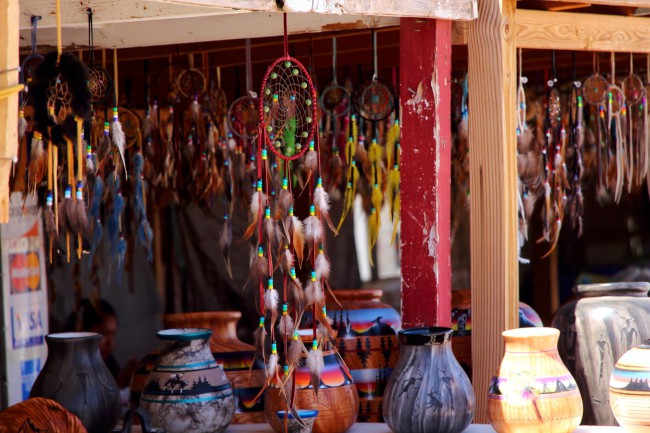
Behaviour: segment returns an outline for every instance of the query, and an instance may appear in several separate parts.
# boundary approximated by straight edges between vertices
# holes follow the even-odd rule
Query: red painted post
[[[401,119],[401,266],[402,270],[401,291],[403,327],[438,326],[451,326],[451,289],[450,210],[451,142],[450,106],[451,102],[451,21],[409,18],[401,18],[400,23],[400,85]]]

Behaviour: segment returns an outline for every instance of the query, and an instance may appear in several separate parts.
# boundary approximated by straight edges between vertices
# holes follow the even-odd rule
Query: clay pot
[[[383,422],[382,406],[384,390],[393,369],[397,363],[399,356],[399,345],[396,332],[401,328],[401,318],[399,313],[389,305],[381,302],[382,289],[365,289],[353,290],[335,290],[334,294],[342,306],[337,305],[332,298],[328,298],[328,316],[333,322],[333,327],[338,333],[336,347],[349,369],[359,393],[359,415],[357,421],[364,422]]]
[[[573,289],[577,299],[562,306],[555,315],[552,326],[559,329],[561,333],[558,347],[561,358],[575,378],[581,393],[585,412],[582,423],[588,425],[618,425],[608,402],[608,383],[616,362],[624,353],[650,338],[650,323],[647,319],[650,314],[650,300],[647,296],[650,283],[622,283],[579,285]]]
[[[234,394],[223,370],[216,362],[210,350],[209,342],[212,331],[208,329],[186,328],[158,331],[157,336],[161,343],[160,354],[155,368],[148,376],[141,400],[141,407],[148,413],[152,425],[163,429],[170,433],[221,433],[231,423],[235,409]]]
[[[79,418],[89,433],[107,433],[119,420],[121,409],[119,390],[114,379],[100,355],[99,348],[100,334],[88,332],[72,332],[68,333],[50,334],[45,337],[48,348],[47,359],[31,390],[30,397],[44,397],[55,401]]]
[[[323,350],[324,367],[317,397],[310,382],[310,374],[305,362],[306,358],[305,354],[296,369],[295,383],[294,408],[314,410],[319,412],[313,428],[313,433],[344,433],[357,421],[359,403],[358,392],[348,369],[340,356],[333,349]],[[279,387],[272,384],[266,391],[265,410],[267,421],[276,433],[283,433],[282,424],[276,415],[279,410],[286,410],[286,400]],[[311,344],[311,336],[300,334],[306,344]]]
[[[11,433],[22,432],[26,433],[51,432],[56,433],[60,432],[71,433],[87,433],[86,429],[79,418],[54,401],[46,398],[35,397],[16,404],[0,412],[0,433]]]
[[[319,412],[315,410],[297,410],[296,412],[300,419],[300,421],[294,418],[292,412],[288,412],[284,410],[276,412],[279,419],[283,426],[283,433],[312,433],[314,423]]]
[[[493,380],[488,393],[488,419],[497,433],[570,433],[577,428],[582,417],[583,407],[578,388],[574,379],[562,362],[557,349],[557,344],[560,332],[555,328],[536,327],[515,329],[503,332],[505,343],[505,353],[497,375]]]
[[[237,323],[241,316],[241,312],[235,311],[223,311],[219,312],[199,312],[163,315],[163,321],[165,328],[207,328],[213,330],[210,342],[210,349],[217,362],[224,370],[233,388],[236,401],[236,411],[232,423],[262,423],[266,422],[263,397],[253,404],[251,403],[259,392],[265,382],[264,363],[255,358],[255,352],[254,347],[239,340],[237,336]],[[153,353],[146,356],[140,363],[131,382],[131,403],[134,408],[139,404],[140,396],[146,377],[153,368],[157,359],[157,353]]]
[[[454,330],[452,342],[452,349],[456,358],[470,378],[472,377],[471,360],[472,356],[471,347],[471,333],[472,329],[471,312],[471,290],[466,289],[452,291],[452,329]],[[520,301],[519,303],[520,328],[530,326],[543,327],[542,320],[532,307]]]
[[[399,362],[395,368],[386,388],[383,412],[386,422],[394,433],[456,433],[465,430],[473,418],[475,409],[475,396],[468,378],[452,353],[451,344],[452,328],[416,328],[406,329],[399,332],[401,355]]]
[[[625,431],[633,433],[650,433],[650,413],[647,408],[650,400],[650,340],[646,340],[643,344],[628,351],[618,360],[611,375],[609,386],[609,396],[611,408],[616,419]]]

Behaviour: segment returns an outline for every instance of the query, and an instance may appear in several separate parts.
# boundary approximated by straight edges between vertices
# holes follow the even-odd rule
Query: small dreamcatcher
[[[189,67],[181,71],[175,81],[177,91],[178,90],[179,94],[186,98],[193,98],[202,96],[207,88],[207,81],[205,75],[198,69],[194,68],[193,55],[190,54],[189,59]]]
[[[228,111],[227,98],[225,93],[221,86],[221,71],[220,67],[216,67],[216,73],[217,77],[215,90],[213,82],[208,95],[208,107],[215,119],[219,122],[221,122]]]
[[[37,41],[37,22],[43,18],[40,16],[31,16],[31,52],[23,61],[21,65],[21,80],[27,87],[31,82],[35,69],[40,65],[43,60],[43,56],[36,51]]]
[[[322,92],[320,96],[320,104],[321,108],[326,114],[337,117],[347,114],[350,108],[350,101],[351,97],[349,92],[345,87],[338,84],[337,79],[337,49],[336,38],[332,37],[332,48],[333,52],[332,56],[333,70],[333,77],[332,81]]]
[[[367,120],[374,121],[379,121],[388,117],[392,112],[395,106],[395,100],[394,93],[386,83],[378,78],[377,40],[377,35],[374,29],[372,33],[373,41],[373,52],[374,72],[373,79],[365,83],[357,90],[355,100],[355,107],[361,117]]]
[[[593,106],[598,107],[603,103],[604,103],[607,97],[608,83],[606,79],[599,72],[599,63],[597,60],[597,55],[595,52],[593,56],[594,72],[584,82],[582,87],[583,89],[583,95],[586,102]]]
[[[260,122],[259,109],[259,100],[256,93],[252,91],[252,67],[250,39],[246,39],[246,94],[234,100],[228,109],[227,114],[227,121],[229,130],[238,137],[245,140],[251,140],[257,136]]]
[[[110,74],[102,66],[95,64],[94,51],[94,39],[93,16],[93,12],[91,8],[87,8],[89,32],[89,51],[90,61],[88,67],[88,86],[92,95],[92,101],[96,104],[104,104],[111,94],[112,86],[112,80]]]
[[[317,108],[314,102],[317,100],[316,92],[308,72],[302,64],[296,59],[286,55],[272,63],[268,69],[262,84],[262,97],[260,103],[260,116],[266,142],[278,157],[287,160],[293,160],[303,155],[307,150],[313,138],[316,125]]]

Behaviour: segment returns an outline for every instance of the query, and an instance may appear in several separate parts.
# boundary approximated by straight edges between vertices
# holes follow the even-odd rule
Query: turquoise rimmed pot
[[[283,433],[311,433],[319,410],[310,410],[298,409],[293,411],[297,414],[299,419],[296,419],[291,411],[287,413],[285,410],[277,411],[277,415],[283,427]]]
[[[223,370],[216,362],[210,350],[211,330],[199,328],[164,329],[156,333],[160,343],[160,352],[156,366],[147,378],[141,400],[141,406],[149,415],[152,425],[165,429],[169,433],[221,433],[231,423],[235,409],[235,400],[231,386]]]

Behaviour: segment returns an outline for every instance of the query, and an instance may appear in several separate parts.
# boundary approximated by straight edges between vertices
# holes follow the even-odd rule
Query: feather
[[[91,270],[93,262],[93,258],[97,250],[102,239],[103,231],[101,222],[98,217],[94,222],[93,227],[93,231],[91,239],[91,246],[88,261],[88,266]]]
[[[21,141],[25,136],[27,129],[27,122],[24,117],[24,111],[20,108],[18,115],[18,140]]]
[[[381,189],[383,186],[383,175],[384,169],[382,160],[383,148],[377,143],[376,139],[373,139],[370,146],[368,153],[368,158],[371,165],[371,169],[370,173],[371,175],[370,182],[377,188]]]
[[[335,235],[338,234],[336,228],[333,224],[329,215],[330,205],[331,207],[329,194],[326,192],[322,185],[322,180],[323,179],[319,178],[317,184],[314,194],[314,203],[316,211],[320,214],[321,218],[325,220],[326,223],[330,229]]]
[[[296,257],[300,266],[302,266],[303,259],[304,255],[305,233],[305,228],[303,223],[298,217],[291,215],[291,242],[293,246]]]
[[[290,275],[291,271],[294,267],[295,261],[294,255],[288,247],[285,247],[285,250],[283,255],[282,256],[281,263],[283,271],[286,275]]]
[[[272,378],[276,378],[278,375],[279,361],[279,357],[277,353],[272,353],[269,357],[266,369],[267,378],[272,379]]]
[[[56,238],[57,234],[57,229],[55,221],[54,213],[51,205],[48,205],[45,214],[45,227],[49,238],[52,239]]]
[[[158,125],[159,113],[159,109],[158,104],[156,100],[153,101],[152,107],[150,111],[150,118],[154,127],[157,127]]]
[[[371,265],[374,266],[374,263],[372,257],[372,250],[377,243],[380,225],[380,219],[377,210],[373,207],[371,211],[371,215],[368,216],[368,234],[369,260]]]
[[[253,195],[251,199],[249,213],[250,218],[251,222],[244,234],[239,242],[244,242],[252,236],[262,219],[264,214],[264,210],[268,204],[268,198],[266,194],[260,191],[256,191]],[[262,184],[258,180],[258,185]],[[261,189],[261,185],[260,187],[257,189]]]
[[[193,103],[191,104],[191,108],[192,114],[196,122],[197,121],[198,121],[200,113],[200,106],[199,102],[198,93],[194,95]]]
[[[251,267],[251,276],[255,282],[259,282],[269,275],[268,261],[266,257],[264,257],[261,245],[258,249],[257,255],[255,258]]]
[[[85,233],[88,228],[88,221],[87,214],[86,203],[82,195],[78,194],[75,206],[75,210],[76,232],[80,234]]]
[[[316,395],[318,395],[318,390],[321,384],[321,374],[323,370],[324,366],[323,354],[321,350],[316,348],[312,348],[308,353],[306,363],[310,373],[310,381]]]
[[[278,330],[280,334],[286,337],[293,335],[294,331],[294,324],[293,320],[291,316],[287,314],[283,314],[279,322],[278,326]]]
[[[206,147],[208,151],[208,152],[213,153],[216,151],[216,146],[215,135],[214,126],[212,122],[210,122],[208,128],[207,136],[206,141]]]
[[[151,118],[150,113],[151,112],[147,111],[145,119],[143,123],[142,133],[143,137],[147,138],[151,136],[154,128],[152,119]]]
[[[395,201],[399,194],[400,176],[400,172],[396,165],[390,171],[389,169],[387,177],[386,194],[386,199],[388,203],[391,220],[395,215],[394,209],[395,205]]]
[[[342,225],[346,218],[352,211],[355,197],[356,197],[356,191],[357,181],[359,177],[358,170],[356,166],[356,163],[352,158],[348,170],[350,174],[348,176],[348,180],[346,186],[346,190],[344,196],[343,206],[343,210],[337,229],[337,231],[341,229]]]
[[[304,344],[301,339],[294,334],[294,338],[289,346],[287,356],[287,361],[288,365],[292,366],[296,366],[301,360],[302,356],[308,354],[307,350]]]
[[[339,187],[341,183],[343,176],[343,162],[341,158],[337,149],[334,149],[331,157],[329,163],[329,184],[330,182],[329,192],[333,199],[337,201],[341,199],[341,195]]]
[[[366,152],[365,143],[362,136],[358,142],[356,149],[356,153],[355,157],[357,161],[357,164],[362,168],[363,172],[367,174],[371,172],[370,167],[370,163],[367,151]]]
[[[137,239],[147,252],[147,259],[150,263],[153,261],[153,240],[154,236],[153,231],[147,219],[143,219],[140,224],[138,230]]]
[[[296,278],[294,273],[292,273],[292,277],[289,281],[288,288],[289,286],[288,299],[293,306],[296,311],[301,312],[303,311],[307,304],[306,296],[305,292],[302,287],[300,280]]]
[[[126,139],[125,134],[122,128],[117,112],[117,108],[115,106],[113,109],[113,121],[111,125],[111,134],[113,141],[113,143],[117,149],[123,166],[126,178],[128,179],[128,173],[125,154]]]
[[[90,207],[88,211],[89,216],[95,218],[99,216],[100,207],[103,195],[104,189],[104,185],[103,181],[101,177],[97,176],[94,181],[93,189],[93,193]]]
[[[42,135],[38,132],[35,131],[31,142],[31,149],[30,160],[28,170],[28,191],[31,192],[35,191],[38,186],[45,176],[47,172],[47,155],[45,151]]]
[[[387,133],[385,144],[387,163],[388,167],[392,167],[398,163],[397,159],[399,155],[395,154],[399,151],[400,129],[399,122],[395,121],[389,129]]]
[[[254,331],[254,344],[256,355],[260,357],[264,360],[265,358],[265,341],[267,334],[267,332],[262,323],[261,323],[259,327]]]
[[[397,234],[400,222],[401,204],[400,192],[395,197],[394,201],[393,210],[393,228],[390,245],[393,246]]]
[[[533,147],[533,143],[534,137],[532,130],[527,128],[523,130],[520,134],[517,135],[517,152],[520,154],[525,154],[529,152],[534,151]]]
[[[316,276],[317,280],[328,279],[331,271],[331,267],[330,262],[325,253],[321,251],[318,255],[315,262],[315,268]]]
[[[168,115],[166,120],[165,129],[167,142],[171,144],[173,136],[174,128],[174,112],[173,105],[169,107]]]
[[[59,203],[57,213],[59,226],[57,232],[61,233],[69,229],[69,222],[68,218],[69,214],[68,207],[72,206],[70,198],[65,198]]]
[[[307,305],[316,305],[318,309],[323,305],[324,299],[324,294],[323,289],[321,284],[317,279],[315,282],[313,278],[307,285],[305,290]]]
[[[313,215],[311,215],[305,220],[304,225],[305,241],[310,244],[318,243],[322,238],[322,234],[323,234],[321,221]]]
[[[284,218],[289,214],[289,209],[293,207],[294,200],[293,199],[293,195],[284,186],[287,180],[283,178],[283,188],[280,190],[279,195],[277,202],[277,209],[276,218]]]
[[[313,173],[317,171],[318,167],[318,155],[314,149],[313,141],[312,142],[305,156],[304,165],[304,170],[308,173],[308,177],[306,183],[308,183]]]
[[[122,284],[122,277],[124,268],[126,252],[126,241],[123,236],[120,236],[118,243],[117,253],[116,258],[117,280],[120,285]]]
[[[266,311],[272,314],[277,314],[278,308],[279,298],[278,291],[271,287],[271,288],[267,289],[264,295],[264,306]],[[269,284],[272,285],[272,281],[271,279]]]
[[[224,215],[224,220],[221,227],[219,241],[219,245],[226,265],[226,269],[230,278],[233,278],[232,270],[230,262],[230,248],[232,241],[232,225],[228,216],[229,215]]]
[[[276,226],[275,222],[272,218],[268,217],[265,220],[264,226],[267,238],[267,239],[270,243],[275,238],[276,234]]]

